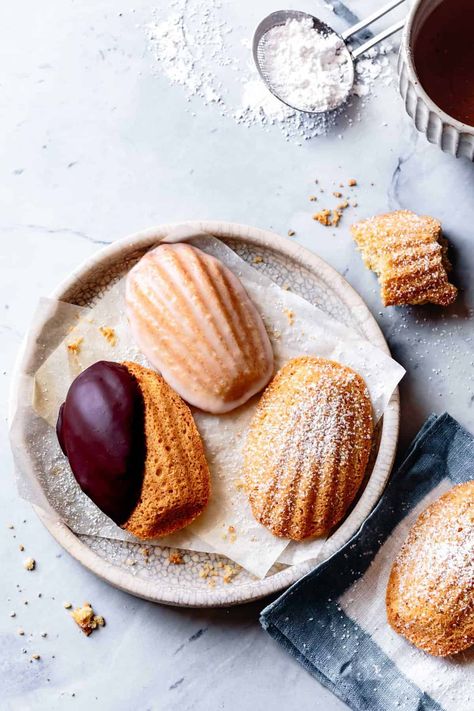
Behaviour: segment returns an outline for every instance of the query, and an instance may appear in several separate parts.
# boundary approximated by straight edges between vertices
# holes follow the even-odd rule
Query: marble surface
[[[0,314],[2,495],[0,513],[2,575],[0,579],[0,677],[3,709],[159,709],[244,711],[261,708],[338,711],[346,707],[325,690],[266,636],[257,623],[261,603],[227,610],[180,610],[150,604],[113,589],[86,572],[56,544],[16,492],[7,436],[7,395],[16,354],[39,297],[48,293],[72,268],[102,245],[135,230],[161,222],[191,218],[220,218],[271,228],[283,234],[291,227],[298,241],[327,260],[362,294],[375,314],[395,356],[408,370],[401,388],[402,410],[401,453],[428,414],[447,410],[469,429],[474,430],[473,380],[474,166],[464,160],[456,161],[425,142],[405,115],[395,87],[380,83],[361,111],[361,120],[305,143],[286,142],[279,131],[243,127],[198,102],[190,108],[179,87],[172,87],[155,72],[142,27],[151,18],[151,4],[141,0],[131,3],[109,0],[20,0],[0,6],[0,46],[4,64],[0,84]],[[381,309],[375,278],[363,266],[346,229],[351,219],[399,206],[439,216],[453,245],[456,280],[462,290],[458,303],[444,312],[433,308]],[[357,203],[334,233],[311,220],[314,179],[328,191],[352,176],[358,180]],[[67,599],[77,604],[89,599],[108,622],[106,627],[87,639],[75,627],[62,605]],[[271,3],[225,2],[221,12],[231,12],[236,31],[247,37],[261,15],[276,7]],[[27,555],[37,559],[37,570],[28,573],[21,564]],[[357,14],[376,4],[352,0],[350,6]],[[314,3],[300,2],[301,9],[314,9]],[[33,653],[41,654],[41,660],[29,661]]]

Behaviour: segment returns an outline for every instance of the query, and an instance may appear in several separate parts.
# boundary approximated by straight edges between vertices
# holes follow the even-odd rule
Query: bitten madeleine
[[[444,656],[458,653],[474,644],[474,480],[456,486],[428,507],[418,518],[413,526],[392,567],[386,594],[386,601],[388,621],[395,631],[401,634],[417,647],[433,655]]]
[[[326,359],[311,357],[300,357],[291,360],[281,369],[264,391],[251,424],[245,451],[244,480],[253,514],[257,520],[277,536],[300,540],[313,536],[324,536],[341,520],[354,498],[364,476],[370,452],[373,431],[372,410],[369,394],[362,378],[350,368]]]
[[[210,477],[201,439],[189,408],[156,372],[131,362],[119,363],[99,361],[85,370],[73,381],[59,413],[57,428],[58,440],[80,487],[98,507],[120,526],[143,540],[169,534],[191,523],[204,510],[210,495]]]
[[[429,216],[420,216],[410,210],[400,210],[376,216],[362,221],[351,226],[352,234],[367,267],[376,272],[379,278],[383,306],[431,303],[446,306],[454,302],[457,296],[457,288],[449,282],[448,271],[452,268],[447,256],[447,241],[442,235],[441,225],[439,221]]]

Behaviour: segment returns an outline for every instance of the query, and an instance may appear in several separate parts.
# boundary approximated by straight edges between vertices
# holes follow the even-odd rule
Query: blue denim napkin
[[[271,635],[314,676],[356,711],[466,711],[474,709],[474,650],[445,659],[432,657],[417,649],[389,627],[385,611],[385,591],[392,562],[418,515],[434,500],[454,485],[474,478],[474,438],[447,414],[429,418],[412,443],[406,458],[390,481],[380,502],[355,536],[344,548],[295,584],[261,613],[261,622],[265,630]]]

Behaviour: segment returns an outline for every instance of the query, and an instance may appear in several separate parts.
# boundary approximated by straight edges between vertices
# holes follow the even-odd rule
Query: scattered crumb
[[[338,209],[332,211],[332,225],[337,227],[338,226],[342,216],[342,211]]]
[[[334,191],[336,192],[333,192],[333,196],[337,198],[341,198],[342,197],[342,193],[338,191]]]
[[[231,543],[234,543],[235,542],[237,538],[236,531],[235,527],[233,525],[229,525],[228,528],[229,539]]]
[[[310,195],[309,198],[310,201],[313,202],[317,201],[318,197],[314,195]]]
[[[46,638],[47,636],[47,632],[42,632],[41,635],[42,638]]]
[[[65,609],[69,609],[72,608],[72,603],[68,602],[64,602],[63,605],[63,606]]]
[[[262,256],[258,255],[255,255],[253,258],[252,262],[255,264],[258,264],[263,263],[263,260]]]
[[[34,653],[31,658],[34,660],[40,660],[40,655],[38,653]]]
[[[88,636],[97,628],[105,625],[105,619],[101,616],[95,614],[90,604],[91,603],[84,603],[83,607],[77,608],[70,613],[75,622],[81,629],[86,636]]]
[[[98,329],[107,341],[114,348],[117,342],[117,337],[114,329],[110,327],[106,327],[102,326]]]
[[[348,180],[348,186],[351,187],[355,187],[357,185],[357,181],[353,178],[352,178]]]
[[[8,525],[7,523],[7,528],[12,529],[14,529],[14,525],[10,523]]]
[[[17,630],[17,634],[21,636],[24,636],[25,633],[23,628],[20,628]]]
[[[239,572],[239,568],[230,564],[225,564],[224,567],[223,582],[228,585]]]
[[[287,235],[288,233],[288,237],[292,237],[295,236],[296,232],[294,230],[290,229],[289,228]]]
[[[67,343],[67,347],[68,351],[74,355],[78,355],[79,354],[81,349],[81,345],[83,341],[83,337],[79,337],[74,341],[68,344]]]
[[[312,215],[312,219],[318,222],[324,226],[329,226],[332,224],[331,219],[331,210],[327,209],[324,209]]]
[[[150,554],[150,549],[145,547],[141,549],[141,552],[144,558],[148,558]]]
[[[127,558],[125,561],[125,562],[128,566],[132,566],[136,564],[136,561],[130,558]]]
[[[288,284],[284,284],[282,287],[282,289],[286,291],[290,291],[291,289],[290,285]]]
[[[12,618],[16,617],[16,612],[12,611],[11,611],[9,616]]]
[[[283,311],[287,317],[289,325],[292,326],[294,323],[295,319],[295,315],[293,311],[289,309],[284,309]]]
[[[34,570],[36,566],[36,560],[30,557],[26,559],[25,559],[23,563],[23,567],[28,571],[32,571]]]
[[[180,551],[176,551],[169,554],[168,559],[170,563],[170,564],[177,565],[184,564],[184,561],[182,553]]]
[[[19,549],[22,553],[25,549],[25,548],[23,544],[19,544]]]
[[[199,577],[205,579],[217,576],[218,574],[214,567],[211,563],[207,562],[203,564],[203,566],[199,572]]]
[[[339,210],[343,210],[348,208],[349,207],[349,203],[347,199],[344,199],[342,202],[337,205],[337,209]]]

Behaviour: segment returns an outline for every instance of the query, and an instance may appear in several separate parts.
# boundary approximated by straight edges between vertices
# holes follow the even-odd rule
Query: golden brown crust
[[[350,368],[329,360],[305,356],[290,360],[277,374],[265,390],[251,424],[245,451],[244,480],[253,514],[258,521],[271,530],[274,535],[298,540],[327,534],[343,517],[356,494],[364,475],[370,451],[373,428],[371,402],[363,379]]]
[[[386,601],[388,621],[395,631],[404,636],[417,647],[433,655],[444,656],[458,653],[474,644],[474,480],[454,487],[427,508],[418,518],[413,526],[392,567],[387,588]]]
[[[450,304],[457,298],[457,290],[448,280],[447,272],[451,267],[447,255],[447,242],[441,235],[441,224],[436,219],[426,216],[419,216],[408,210],[400,210],[371,218],[352,225],[351,229],[355,242],[361,251],[365,264],[378,275],[381,289],[381,297],[385,306],[395,305],[432,303],[445,306]]]
[[[190,524],[206,507],[210,494],[210,476],[202,441],[189,408],[158,373],[132,362],[122,363],[138,382],[144,399],[146,456],[141,496],[133,512],[123,527],[141,539],[149,539],[170,534]]]

